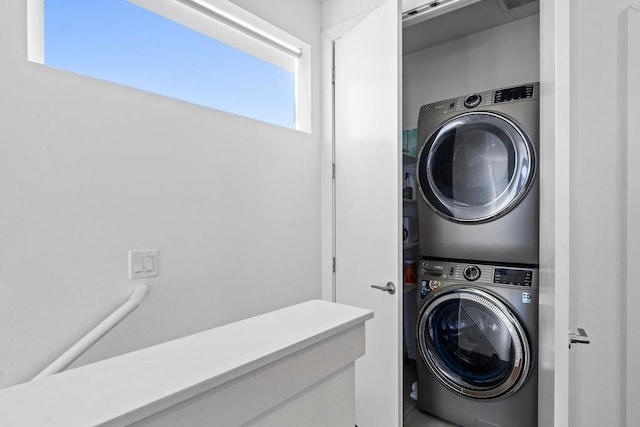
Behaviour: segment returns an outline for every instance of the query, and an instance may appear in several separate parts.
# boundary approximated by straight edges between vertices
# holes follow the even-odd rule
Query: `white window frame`
[[[275,65],[294,73],[295,95],[295,129],[311,133],[311,49],[310,45],[246,10],[228,0],[126,0],[148,10]],[[28,51],[28,59],[33,62],[44,64],[44,0],[28,0],[27,5],[28,33],[27,37]]]

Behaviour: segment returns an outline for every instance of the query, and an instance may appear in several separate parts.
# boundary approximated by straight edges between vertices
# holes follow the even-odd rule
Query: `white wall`
[[[342,0],[322,0],[322,26],[324,30],[346,22],[356,17],[365,15],[379,6],[385,1],[383,0],[349,0],[349,2],[345,2]]]
[[[31,378],[129,296],[137,282],[127,280],[127,255],[128,249],[159,248],[160,276],[149,281],[152,290],[140,308],[79,361],[83,363],[115,355],[319,296],[320,219],[319,214],[319,60],[320,4],[315,0],[234,1],[313,46],[313,134],[306,134],[27,62],[26,41],[26,2],[19,0],[0,1],[0,388]]]
[[[421,51],[403,56],[403,129],[416,129],[419,109],[422,105],[473,92],[537,81],[539,77],[539,17],[535,15],[461,38]]]

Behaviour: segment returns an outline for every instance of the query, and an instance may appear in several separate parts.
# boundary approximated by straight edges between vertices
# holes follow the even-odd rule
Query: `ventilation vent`
[[[537,0],[498,0],[501,5],[507,10],[511,10],[527,4],[535,2]]]

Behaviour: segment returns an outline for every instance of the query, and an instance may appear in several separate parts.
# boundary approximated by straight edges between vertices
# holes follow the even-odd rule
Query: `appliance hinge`
[[[335,48],[336,40],[332,41],[331,50],[331,74],[332,72],[331,80],[332,84],[336,85],[335,84],[336,66],[335,67],[336,62],[335,57]]]
[[[333,257],[333,263],[332,270],[334,274],[336,271],[336,259],[337,258]]]

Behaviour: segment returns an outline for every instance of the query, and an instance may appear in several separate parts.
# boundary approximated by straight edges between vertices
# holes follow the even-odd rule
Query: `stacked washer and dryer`
[[[418,200],[419,241],[417,346],[420,354],[418,361],[418,405],[420,409],[445,420],[466,427],[537,427],[537,405],[539,186],[538,182],[539,84],[532,83],[453,98],[421,107],[418,126],[419,155],[416,173],[421,196]]]

